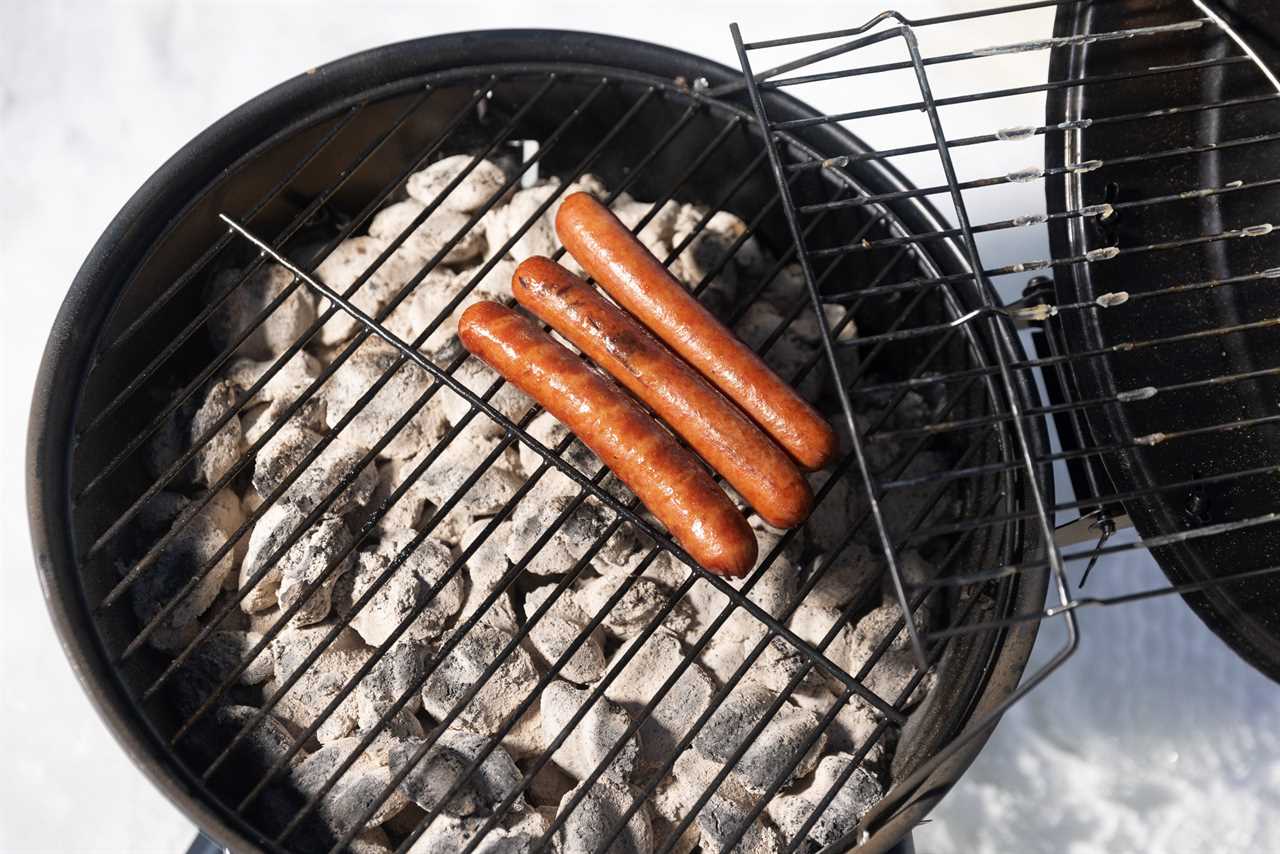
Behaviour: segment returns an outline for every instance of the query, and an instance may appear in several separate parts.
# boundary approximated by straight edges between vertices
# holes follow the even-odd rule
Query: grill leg
[[[228,854],[228,849],[214,841],[202,832],[198,831],[195,838],[187,850],[186,854]],[[904,854],[910,854],[910,852],[904,852]]]

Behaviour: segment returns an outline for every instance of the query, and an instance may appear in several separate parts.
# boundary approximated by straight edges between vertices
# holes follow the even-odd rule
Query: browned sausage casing
[[[637,321],[601,295],[595,288],[552,260],[534,256],[521,263],[513,275],[512,290],[517,300],[567,339],[657,413],[677,433],[742,495],[766,522],[785,529],[802,523],[812,510],[813,494],[807,481],[789,457],[747,417],[707,381],[648,332]]]
[[[587,193],[574,193],[564,200],[556,216],[556,230],[563,244],[588,273],[611,297],[724,392],[806,469],[817,470],[832,462],[838,449],[838,438],[828,422],[690,294],[609,209]]]
[[[621,479],[695,560],[712,572],[738,577],[753,568],[757,554],[757,540],[743,515],[716,484],[707,470],[638,404],[609,379],[552,338],[531,320],[500,304],[484,300],[469,307],[459,319],[459,336],[464,346],[563,423]]]

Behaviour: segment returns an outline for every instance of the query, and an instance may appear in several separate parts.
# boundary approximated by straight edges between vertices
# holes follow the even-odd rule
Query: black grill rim
[[[263,127],[285,134],[337,102],[408,77],[493,63],[591,64],[670,78],[677,68],[690,81],[703,76],[713,85],[737,80],[739,72],[695,55],[646,42],[582,32],[550,30],[492,30],[464,32],[411,40],[368,50],[311,70],[274,87],[228,114],[190,141],[154,173],[116,215],[81,266],[53,325],[37,378],[28,427],[27,456],[28,511],[40,583],[60,642],[88,697],[114,737],[153,783],[201,828],[234,850],[257,850],[258,846],[188,786],[125,692],[97,636],[81,587],[65,569],[77,565],[70,529],[70,442],[80,388],[99,334],[131,269],[195,194],[263,140]],[[972,714],[980,714],[1014,688],[1030,653],[1039,624],[1031,622],[1009,630],[997,648]],[[913,826],[968,766],[985,741],[984,733],[933,774],[918,800],[887,824],[866,850],[886,850]],[[1041,607],[1048,576],[1038,573],[1020,581],[1015,594],[1024,606]],[[813,109],[780,93],[776,96],[798,115],[814,115]],[[919,213],[936,225],[943,219],[925,203]],[[888,164],[882,164],[895,184],[907,184]],[[1022,390],[1028,400],[1035,397],[1029,383]],[[1001,342],[1022,353],[1017,340]]]

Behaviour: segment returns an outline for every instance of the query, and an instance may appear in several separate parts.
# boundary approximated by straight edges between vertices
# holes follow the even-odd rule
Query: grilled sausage
[[[804,469],[817,470],[834,460],[839,442],[831,426],[753,352],[701,305],[605,206],[587,193],[575,193],[564,200],[556,216],[556,230],[565,247],[597,283],[615,300],[707,378],[772,436]]]
[[[678,434],[745,498],[761,517],[772,526],[786,528],[801,524],[813,508],[813,496],[808,482],[785,453],[720,392],[628,315],[580,278],[550,259],[534,256],[521,263],[513,275],[512,288],[516,300],[566,338],[660,416]]]
[[[500,304],[484,300],[469,307],[459,319],[459,336],[464,346],[562,422],[620,478],[694,559],[711,572],[737,577],[753,568],[757,554],[757,540],[743,515],[716,484],[707,470],[638,404],[609,379],[552,338],[531,320]]]

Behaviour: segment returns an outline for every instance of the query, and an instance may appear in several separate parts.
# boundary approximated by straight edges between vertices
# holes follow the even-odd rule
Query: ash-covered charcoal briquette
[[[558,680],[549,684],[542,692],[541,701],[542,732],[544,741],[548,745],[568,728],[570,720],[585,703],[591,703],[581,720],[572,728],[552,758],[557,765],[580,781],[585,780],[602,764],[609,753],[618,743],[623,745],[602,772],[602,776],[619,781],[629,781],[634,770],[639,750],[638,740],[635,735],[622,740],[632,721],[625,709],[602,696],[591,702],[591,691]]]
[[[464,777],[463,772],[480,757],[483,750],[490,746],[491,738],[451,727],[436,733],[434,743],[414,762],[426,743],[426,739],[403,739],[389,753],[389,766],[394,774],[400,774],[406,767],[410,769],[399,785],[399,792],[428,812],[439,808],[454,816],[488,815],[519,787],[523,774],[501,745],[494,745],[473,773]],[[528,808],[521,795],[512,805],[513,810],[518,811]],[[456,791],[446,802],[445,798],[456,787]]]
[[[422,688],[423,705],[429,714],[438,719],[446,717],[467,691],[477,684],[483,685],[455,718],[461,726],[482,734],[494,734],[507,716],[532,692],[539,676],[528,653],[517,644],[505,657],[492,674],[485,673],[512,639],[512,635],[491,624],[480,622],[459,638],[457,643],[440,663]]]
[[[194,479],[198,484],[213,486],[236,465],[245,450],[245,443],[239,415],[233,412],[239,400],[240,393],[234,386],[224,380],[213,384],[207,391],[203,402],[193,417],[190,428],[190,440],[192,445],[200,445],[193,459]],[[205,438],[224,417],[225,421],[211,436]]]
[[[806,604],[841,609],[855,601],[860,600],[879,585],[884,564],[883,558],[872,551],[870,547],[857,541],[846,544],[838,553],[817,555],[809,561],[804,576],[798,581],[801,586],[810,578],[817,578],[804,600]]]
[[[323,644],[327,652],[350,651],[360,649],[362,645],[359,637],[348,627],[341,628],[333,640],[325,644],[325,640],[335,626],[330,622],[301,627],[287,626],[272,638],[269,647],[276,680],[283,681],[288,679],[303,663],[310,654]]]
[[[539,575],[554,575],[567,572],[590,550],[595,541],[603,536],[616,517],[615,513],[590,496],[585,498],[561,520],[574,502],[576,493],[566,493],[558,491],[554,482],[540,481],[521,500],[512,513],[510,534],[507,544],[507,558],[517,564],[528,554],[533,555],[526,565],[527,571]],[[638,550],[638,544],[630,527],[623,526],[611,535],[600,551],[601,558],[616,563],[624,563],[628,555]],[[550,530],[550,537],[535,550],[534,545]]]
[[[838,753],[823,758],[819,763],[812,782],[804,789],[794,794],[782,793],[768,804],[767,812],[789,839],[795,837],[831,791],[835,794],[810,827],[807,835],[820,845],[828,845],[855,829],[859,820],[882,798],[883,788],[879,780],[863,766],[854,766],[854,756]],[[847,772],[847,778],[839,782]]]
[[[408,176],[406,187],[409,197],[423,205],[430,205],[438,201],[441,207],[467,214],[483,206],[502,190],[506,177],[502,169],[491,161],[465,154],[447,156]]]
[[[488,399],[488,404],[511,421],[518,422],[534,405],[532,400],[515,386],[502,380],[488,365],[473,356],[469,356],[454,372],[453,377],[478,397],[483,397],[493,385],[498,384],[498,388]],[[451,425],[458,425],[472,409],[472,403],[458,394],[450,392],[442,404],[445,417]],[[466,429],[484,438],[495,439],[505,434],[505,428],[482,412],[477,414]]]
[[[417,342],[426,335],[417,345],[419,349],[434,354],[438,363],[443,365],[451,359],[444,354],[456,352],[458,322],[463,312],[474,303],[485,300],[513,303],[510,280],[515,268],[514,262],[502,260],[495,263],[480,277],[479,268],[468,268],[455,272],[440,268],[431,271],[384,323],[388,329],[407,342]]]
[[[583,580],[573,595],[574,600],[587,615],[604,614],[602,627],[612,637],[624,640],[637,636],[652,622],[675,597],[674,593],[653,580],[643,576],[632,579],[620,574],[609,574]],[[693,623],[694,617],[692,606],[682,597],[662,618],[662,626],[678,635],[683,635]],[[609,601],[619,589],[626,586],[623,596],[610,605]]]
[[[849,540],[855,538],[866,540],[868,535],[874,538],[874,525],[868,516],[858,530],[851,532],[850,526],[854,520],[862,519],[868,506],[865,488],[857,471],[845,471],[822,495],[822,489],[834,475],[829,469],[807,475],[815,494],[816,502],[814,509],[804,526],[805,537],[810,545],[823,553],[834,553]]]
[[[352,443],[339,436],[326,446],[320,453],[290,484],[276,500],[291,503],[306,513],[326,501],[328,512],[341,514],[366,504],[377,488],[377,472],[372,460],[360,466],[368,452],[367,448]],[[293,476],[302,461],[321,440],[320,434],[291,423],[286,425],[261,448],[256,459],[253,480],[253,488],[265,500],[289,478]],[[338,486],[351,478],[345,489],[338,490]]]
[[[369,657],[370,653],[366,648],[346,649],[326,648],[289,689],[272,711],[295,729],[304,730],[315,722],[326,707],[343,689]],[[358,717],[358,700],[352,691],[319,726],[315,736],[320,743],[327,744],[357,733]],[[277,670],[277,678],[284,679]]]
[[[332,591],[338,577],[349,570],[353,561],[351,551],[352,537],[341,517],[325,513],[310,526],[278,562],[280,579],[276,594],[279,607],[286,609],[301,604],[290,620],[294,625],[308,625],[325,619],[330,612]]]
[[[557,832],[555,837],[563,854],[588,854],[598,851],[604,845],[633,803],[640,799],[640,793],[627,785],[608,778],[602,778],[586,789],[586,794],[575,806]],[[605,851],[609,854],[650,854],[653,850],[653,836],[649,805],[642,803]],[[562,798],[560,813],[568,810],[570,802],[583,787],[579,786]]]
[[[353,600],[359,600],[396,560],[400,564],[366,604],[352,617],[351,625],[371,647],[380,645],[417,611],[402,637],[412,640],[428,640],[441,636],[461,606],[464,588],[461,569],[451,569],[453,561],[451,550],[427,536],[414,546],[417,535],[412,529],[403,529],[384,538],[374,550],[361,553],[357,561],[352,591]]]
[[[326,403],[325,414],[328,428],[336,428],[375,385],[386,377],[385,382],[348,422],[340,434],[353,444],[369,448],[391,435],[379,454],[392,458],[411,457],[443,435],[446,426],[443,409],[445,397],[454,394],[442,387],[431,396],[408,422],[393,433],[393,429],[417,401],[427,393],[432,383],[430,375],[416,364],[406,361],[395,367],[403,358],[397,350],[378,339],[370,338],[361,344],[358,350],[334,372],[321,391]]]
[[[473,421],[451,440],[437,455],[420,477],[422,494],[435,505],[442,506],[458,493],[498,444],[497,440],[484,435],[482,428]],[[456,499],[455,508],[465,513],[471,519],[461,527],[464,531],[475,517],[490,515],[499,511],[521,485],[522,479],[509,466],[505,457],[500,456],[490,464],[473,484]],[[420,465],[427,455],[435,450],[426,446],[413,461],[414,466]]]
[[[400,712],[410,717],[421,708],[421,698],[417,687],[426,673],[426,660],[435,650],[424,642],[401,639],[389,648],[357,685],[355,691],[358,729],[363,733],[372,730],[383,716],[403,698],[407,699]]]
[[[562,656],[584,631],[591,618],[574,600],[573,596],[566,590],[559,595],[550,607],[531,628],[527,637],[537,653],[541,664],[547,667],[560,661]],[[606,660],[603,648],[603,632],[598,628],[584,638],[572,655],[559,668],[559,676],[575,683],[584,684],[596,681],[605,673]],[[530,618],[555,590],[555,585],[545,585],[532,591],[525,597],[524,612]]]
[[[784,380],[791,383],[810,362],[821,358],[821,352],[816,343],[808,341],[792,329],[785,316],[768,303],[756,302],[749,307],[735,326],[735,331],[745,344],[758,351],[763,350],[762,359]],[[806,400],[816,400],[821,390],[823,371],[816,368],[807,372],[794,387]]]
[[[763,720],[778,693],[754,682],[744,682],[737,685],[694,739],[693,746],[704,758],[714,762],[726,763],[744,743],[750,745],[734,766],[733,773],[744,786],[753,791],[764,791],[786,773],[786,781],[806,776],[816,764],[825,741],[825,735],[818,736],[812,747],[805,747],[810,737],[818,732],[819,717],[786,702],[772,716],[758,735],[752,737],[752,730]],[[794,764],[796,769],[788,774],[786,770]]]
[[[206,325],[215,348],[220,351],[230,347],[244,335],[244,340],[235,347],[236,355],[256,359],[263,359],[281,354],[298,340],[316,318],[315,301],[305,284],[295,281],[292,273],[279,264],[268,262],[260,265],[241,282],[242,271],[237,269],[224,270],[215,275],[205,290],[206,302],[211,304],[225,293],[229,293],[225,301],[210,316]],[[292,285],[293,291],[260,322],[257,318]]]
[[[156,506],[154,514],[161,517],[180,507],[168,532],[173,536],[159,551],[153,562],[144,568],[127,590],[134,612],[141,624],[148,624],[177,598],[177,604],[149,633],[148,642],[157,649],[179,652],[196,633],[198,617],[206,611],[218,596],[235,566],[234,550],[228,549],[213,561],[235,530],[222,502],[211,501],[200,507],[198,502],[188,504],[175,500],[162,502],[169,507]],[[119,560],[118,569],[122,575],[131,570],[134,564]],[[164,530],[158,525],[144,524],[139,527]],[[197,582],[184,594],[183,589],[195,578]]]
[[[294,746],[295,742],[286,725],[271,714],[267,714],[250,727],[240,745],[232,751],[231,762],[237,764],[247,764],[260,774],[264,774]],[[259,710],[250,706],[236,705],[227,705],[216,708],[214,719],[228,744],[247,726],[259,716]],[[289,762],[295,766],[306,760],[308,752],[304,749],[297,752]]]
[[[322,799],[318,812],[328,827],[336,834],[344,834],[356,826],[365,812],[377,802],[379,797],[392,780],[392,774],[387,764],[386,747],[380,750],[376,741],[357,758]],[[360,739],[353,737],[328,744],[291,769],[289,779],[296,789],[305,796],[316,795],[341,765],[359,745]],[[377,827],[393,817],[408,804],[408,799],[394,788],[388,797],[382,801],[367,823],[371,827]]]
[[[486,605],[487,598],[503,583],[503,578],[510,568],[505,555],[506,543],[510,528],[509,522],[500,523],[488,536],[484,534],[492,519],[482,519],[475,522],[464,532],[459,547],[463,552],[482,536],[486,537],[467,559],[468,581],[465,598],[454,624],[460,624],[480,610],[484,608],[484,620],[513,635],[517,630],[517,620],[508,588],[498,593],[492,604]]]
[[[878,713],[856,696],[841,704],[834,719],[826,730],[828,752],[841,752],[853,754],[866,749],[864,764],[870,768],[878,768],[884,765],[886,750],[886,739],[883,734],[877,736],[876,732],[882,721]],[[839,702],[837,695],[830,687],[805,685],[791,695],[791,700],[798,706],[822,718]]]
[[[642,773],[659,766],[670,757],[677,743],[686,735],[700,715],[709,707],[716,688],[714,681],[698,664],[694,663],[687,666],[641,725],[639,730],[641,750],[637,765]],[[660,688],[688,657],[678,637],[660,628],[644,641],[635,655],[625,666],[620,662],[639,639],[630,641],[618,650],[610,664],[610,672],[620,667],[621,671],[604,692],[607,698],[620,705],[633,715],[638,715],[657,695]]]
[[[890,645],[872,666],[864,682],[867,688],[888,702],[897,702],[905,691],[918,669],[905,624],[901,621],[902,611],[895,602],[886,602],[861,618],[854,630],[845,664],[847,672],[856,673],[868,662],[888,637],[893,636]],[[924,604],[915,611],[915,624],[918,631],[928,631],[930,622],[930,610]],[[922,690],[917,688],[912,701],[924,696],[927,687]]]
[[[239,585],[242,590],[253,585],[241,601],[242,610],[252,613],[276,607],[286,599],[294,602],[307,578],[317,579],[327,565],[325,556],[334,557],[350,543],[350,535],[339,518],[326,515],[316,522],[328,521],[311,529],[303,525],[306,514],[292,503],[277,503],[267,508],[254,526],[240,571]],[[349,565],[349,556],[330,576],[324,593],[319,590],[293,617],[294,626],[320,621],[328,612],[333,582]],[[281,588],[286,572],[290,578],[289,592],[282,597]],[[285,544],[296,535],[296,540],[285,550]],[[257,580],[252,579],[266,568],[265,574]]]
[[[256,360],[248,358],[238,358],[232,361],[223,372],[223,379],[242,391],[248,391],[270,370],[276,370],[255,394],[252,402],[256,404],[278,401],[292,401],[319,376],[322,366],[316,357],[304,350],[298,350],[276,369],[276,359]]]
[[[374,318],[396,293],[399,284],[394,280],[394,271],[405,267],[417,258],[401,248],[381,265],[371,270],[372,265],[388,245],[386,241],[367,236],[358,236],[345,239],[321,262],[314,272],[314,277],[340,294],[345,294],[359,278],[365,279],[360,286],[348,299],[359,309]],[[360,322],[341,308],[323,325],[315,340],[322,346],[337,345],[350,339],[361,326]],[[323,312],[330,305],[326,299],[318,297],[318,311]]]
[[[671,841],[681,823],[692,814],[693,807],[719,771],[721,767],[704,759],[690,747],[679,755],[668,773],[659,784],[651,801],[655,848],[660,849],[671,843],[671,854],[688,854],[702,843],[702,834],[696,819],[688,822],[675,841]]]
[[[440,206],[414,228],[401,245],[405,252],[417,256],[424,265],[443,251],[444,255],[439,262],[448,265],[459,265],[478,257],[484,252],[485,240],[481,230],[467,227],[469,216]],[[378,212],[370,222],[368,228],[369,235],[389,243],[400,237],[427,208],[421,203],[411,199],[392,204]]]
[[[668,200],[660,207],[655,210],[652,204],[628,198],[624,199],[620,198],[612,207],[613,212],[628,229],[634,230],[641,221],[647,217],[647,221],[636,237],[658,260],[664,260],[671,251],[672,247],[671,239],[674,232],[681,206],[673,200]]]
[[[720,785],[698,813],[697,822],[701,835],[702,850],[708,854],[733,851],[737,854],[781,854],[785,847],[777,829],[762,816],[753,819],[749,818],[755,806],[756,797],[730,775]],[[741,836],[735,844],[732,839],[741,832]]]

